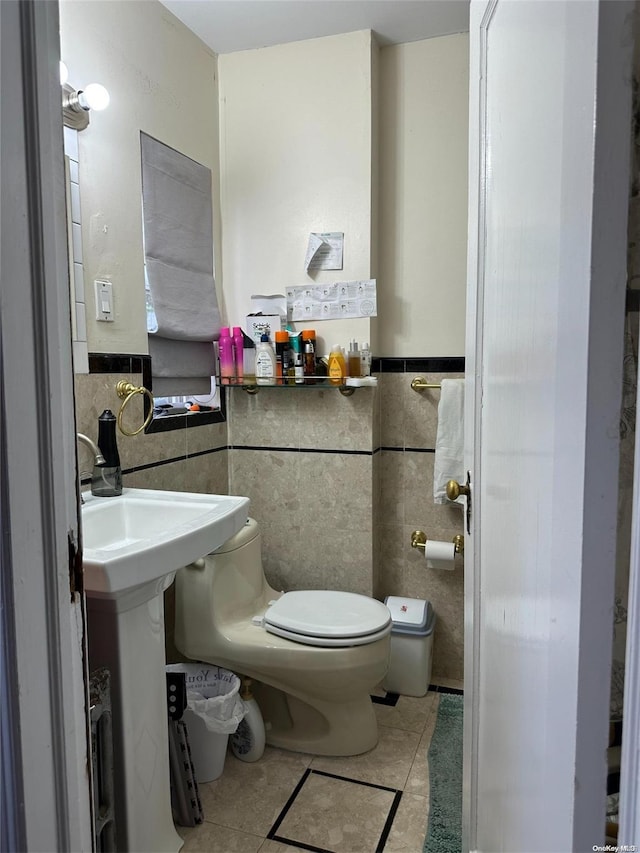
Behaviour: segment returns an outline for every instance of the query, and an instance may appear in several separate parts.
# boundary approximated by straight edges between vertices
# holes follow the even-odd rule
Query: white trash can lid
[[[384,601],[390,611],[393,623],[392,634],[414,634],[422,636],[430,634],[433,630],[435,622],[435,613],[430,601],[397,596],[387,596]]]

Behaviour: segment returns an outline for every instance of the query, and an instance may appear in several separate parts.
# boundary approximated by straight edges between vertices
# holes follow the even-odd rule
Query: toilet
[[[378,741],[377,722],[369,694],[387,673],[390,649],[391,615],[386,605],[366,596],[347,592],[316,590],[281,593],[268,586],[262,567],[260,530],[256,521],[249,518],[245,526],[214,553],[176,572],[175,645],[186,657],[222,666],[254,679],[253,691],[264,717],[268,745],[319,755],[336,756],[356,755],[372,749]]]

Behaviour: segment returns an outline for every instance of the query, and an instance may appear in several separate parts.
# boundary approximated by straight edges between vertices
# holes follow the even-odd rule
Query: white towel
[[[446,496],[446,486],[448,481],[454,479],[461,483],[465,482],[464,467],[464,379],[444,379],[441,384],[441,393],[438,411],[438,421],[435,452],[433,485],[434,489],[434,503],[439,504],[451,503]],[[463,498],[459,497],[456,503],[463,503]]]

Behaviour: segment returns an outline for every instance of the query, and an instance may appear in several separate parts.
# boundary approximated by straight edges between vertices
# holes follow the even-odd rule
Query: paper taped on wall
[[[323,285],[304,286],[287,288],[287,309],[289,319],[293,321],[320,320],[328,320],[377,316],[377,302],[376,279],[361,281],[346,281]]]

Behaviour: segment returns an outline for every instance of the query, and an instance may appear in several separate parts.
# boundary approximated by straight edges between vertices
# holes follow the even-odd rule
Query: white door
[[[630,119],[630,7],[625,3],[522,0],[471,0],[469,319],[467,341],[466,460],[472,482],[472,519],[466,554],[465,767],[464,848],[488,853],[591,850],[603,841],[617,490],[617,462],[624,308]]]
[[[0,325],[0,850],[40,851],[91,851],[94,842],[89,780],[89,735],[85,677],[84,600],[78,538],[74,419],[62,139],[61,90],[58,74],[59,34],[57,3],[24,2],[0,3],[0,166],[1,188]]]

